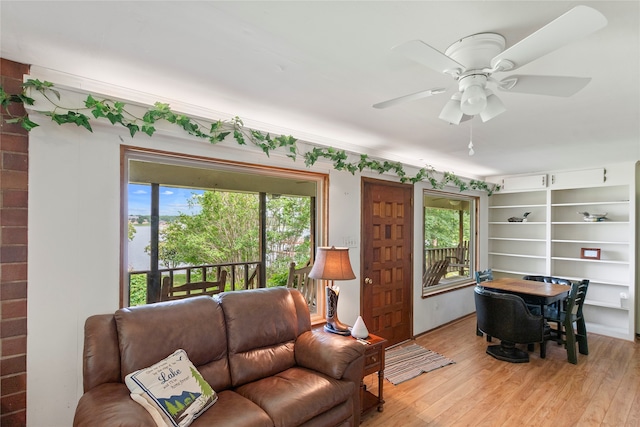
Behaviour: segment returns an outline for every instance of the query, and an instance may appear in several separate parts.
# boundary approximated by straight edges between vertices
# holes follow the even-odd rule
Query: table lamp
[[[318,247],[314,264],[308,276],[313,279],[318,279],[329,280],[330,284],[326,286],[326,323],[324,327],[326,331],[342,335],[350,335],[350,331],[347,325],[343,324],[338,320],[337,307],[339,292],[339,287],[334,286],[334,280],[348,280],[356,278],[351,266],[348,253],[348,248],[340,248],[332,247]]]

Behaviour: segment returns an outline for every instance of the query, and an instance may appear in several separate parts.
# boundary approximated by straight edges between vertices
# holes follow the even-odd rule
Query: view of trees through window
[[[425,210],[425,244],[426,248],[452,247],[458,246],[463,241],[469,241],[470,237],[470,220],[468,211],[463,211],[461,220],[459,211],[455,211],[450,209],[433,208],[427,207]],[[460,234],[460,223],[462,226],[462,240]]]
[[[161,224],[159,235],[158,259],[160,268],[175,268],[187,265],[192,266],[260,261],[260,226],[259,193],[221,191],[193,191],[186,201],[187,210],[176,215],[163,215],[162,207],[160,213]],[[304,196],[290,196],[270,193],[266,198],[266,242],[266,287],[286,285],[289,265],[293,261],[298,265],[305,265],[310,259],[312,198]],[[131,283],[131,305],[143,304],[146,297],[146,280],[142,278]],[[129,228],[129,240],[135,238],[137,227],[149,226],[144,215],[130,215]],[[150,254],[150,242],[144,247],[145,253]]]
[[[456,284],[471,278],[473,273],[472,261],[474,257],[473,250],[474,246],[473,240],[475,221],[475,201],[472,197],[456,196],[450,196],[446,194],[426,191],[423,198],[424,216],[424,261],[423,294],[427,294],[432,290]]]
[[[175,268],[182,264],[199,265],[223,263],[256,261],[260,259],[259,246],[259,194],[217,191],[204,191],[188,200],[189,205],[199,212],[192,215],[182,213],[160,230],[159,259],[166,268]],[[285,285],[290,262],[303,263],[309,261],[310,253],[309,241],[310,231],[310,197],[268,195],[266,205],[267,283],[272,286]]]

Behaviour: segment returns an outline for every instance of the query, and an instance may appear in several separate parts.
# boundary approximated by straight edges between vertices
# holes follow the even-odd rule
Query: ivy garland
[[[231,134],[239,145],[246,145],[248,141],[258,147],[268,156],[271,151],[281,148],[287,152],[287,156],[295,161],[299,154],[303,155],[306,167],[312,166],[318,159],[323,158],[332,161],[335,170],[346,170],[352,174],[367,169],[379,173],[394,172],[402,183],[415,183],[426,180],[435,189],[442,189],[449,183],[456,185],[461,193],[470,189],[485,191],[490,195],[500,190],[500,186],[473,179],[466,182],[451,172],[444,172],[440,181],[434,176],[435,170],[431,167],[423,167],[414,177],[408,177],[400,162],[379,161],[362,154],[357,162],[350,161],[347,152],[330,147],[315,147],[309,151],[300,154],[297,145],[297,139],[291,136],[275,136],[255,130],[245,128],[241,119],[237,116],[230,120],[219,120],[212,123],[209,128],[186,115],[175,113],[168,104],[156,102],[142,117],[138,117],[127,111],[125,103],[108,99],[97,99],[89,94],[84,102],[84,108],[68,108],[60,105],[61,95],[54,87],[53,83],[36,79],[28,79],[22,86],[22,93],[8,95],[0,85],[0,104],[9,118],[5,122],[18,124],[28,132],[39,125],[30,120],[27,114],[16,116],[10,110],[11,104],[33,105],[36,101],[27,95],[29,90],[38,91],[54,108],[50,111],[38,111],[58,124],[74,124],[93,132],[90,122],[90,118],[85,112],[89,113],[95,118],[106,118],[114,125],[120,125],[127,128],[132,137],[141,131],[151,137],[156,131],[155,123],[165,121],[180,127],[190,135],[207,140],[213,144],[219,143]]]

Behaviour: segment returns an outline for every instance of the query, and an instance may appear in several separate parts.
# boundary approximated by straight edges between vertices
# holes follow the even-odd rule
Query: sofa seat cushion
[[[301,367],[293,367],[275,375],[241,386],[236,389],[238,393],[254,402],[268,413],[276,427],[298,426],[326,411],[348,400],[353,395],[355,386],[352,382],[337,380],[328,376]]]
[[[240,426],[247,427],[272,427],[273,423],[269,416],[258,406],[249,400],[233,391],[229,390],[218,392],[218,399],[216,403],[209,408],[192,423],[190,427],[236,427]]]

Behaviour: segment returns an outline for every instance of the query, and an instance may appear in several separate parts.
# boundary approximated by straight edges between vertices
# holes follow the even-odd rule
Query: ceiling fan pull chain
[[[470,125],[470,140],[468,145],[469,151],[469,156],[473,156],[475,153],[474,148],[473,150],[472,132],[472,125],[473,121],[471,120],[469,121]]]

